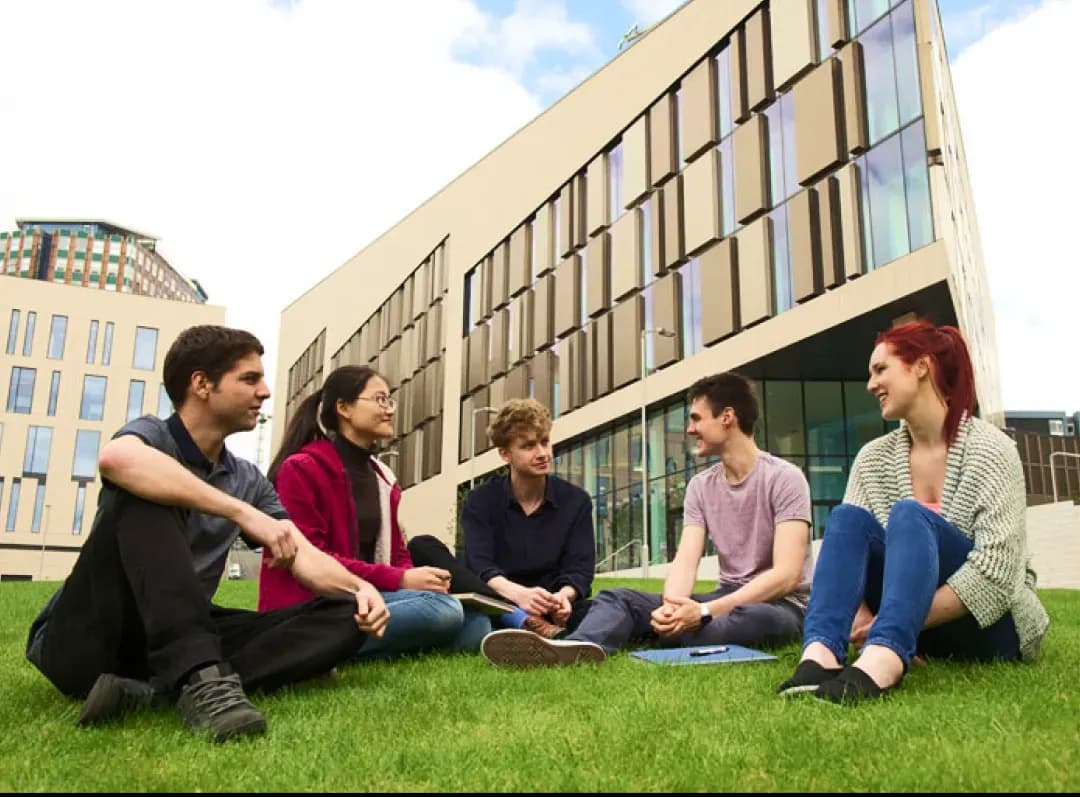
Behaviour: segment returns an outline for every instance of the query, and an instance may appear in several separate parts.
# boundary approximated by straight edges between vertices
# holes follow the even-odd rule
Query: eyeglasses
[[[373,401],[382,409],[392,411],[396,408],[397,403],[395,399],[384,394],[379,394],[373,397],[358,396],[357,400]]]

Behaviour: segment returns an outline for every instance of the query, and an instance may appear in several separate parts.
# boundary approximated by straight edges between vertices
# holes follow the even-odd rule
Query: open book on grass
[[[457,598],[465,608],[471,608],[492,615],[499,615],[514,611],[517,607],[513,603],[497,598],[490,597],[476,592],[469,592],[465,593],[453,593],[452,597]]]

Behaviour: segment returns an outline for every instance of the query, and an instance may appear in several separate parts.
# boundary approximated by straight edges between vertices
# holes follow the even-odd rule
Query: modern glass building
[[[112,254],[118,227],[99,222],[20,222],[20,231],[0,236],[0,261],[10,267],[6,274],[0,267],[0,579],[62,579],[69,573],[94,516],[100,484],[96,465],[101,446],[127,421],[142,414],[169,415],[173,409],[160,380],[164,355],[180,330],[197,323],[224,323],[224,308],[205,304],[205,295],[170,266],[154,275],[129,266],[125,259],[132,251],[121,237],[115,261]],[[86,244],[74,261],[71,250],[59,250],[57,240]],[[61,260],[72,269],[60,280]]]
[[[706,374],[735,369],[757,380],[763,410],[758,442],[803,468],[812,484],[816,536],[831,506],[841,500],[850,464],[860,446],[887,429],[864,386],[875,333],[915,314],[961,326],[973,350],[981,414],[1002,422],[993,324],[938,11],[932,0],[691,0],[295,302],[283,311],[278,393],[287,403],[275,425],[275,444],[291,411],[337,364],[369,362],[385,374],[399,398],[396,467],[407,494],[402,509],[408,529],[454,538],[459,494],[502,464],[484,434],[491,408],[514,396],[534,396],[553,408],[558,473],[586,488],[595,500],[598,556],[606,569],[638,564],[646,543],[651,562],[665,562],[675,553],[686,481],[707,463],[693,460],[685,435],[688,385]]]

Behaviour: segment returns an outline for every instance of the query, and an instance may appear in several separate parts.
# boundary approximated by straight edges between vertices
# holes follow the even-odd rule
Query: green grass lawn
[[[881,704],[844,708],[808,698],[787,701],[774,696],[774,687],[792,671],[799,650],[795,643],[778,651],[779,662],[688,667],[659,667],[620,654],[604,664],[552,670],[498,671],[479,656],[433,656],[342,668],[334,679],[255,698],[270,724],[262,738],[218,745],[191,736],[171,709],[154,710],[102,729],[75,728],[79,705],[58,694],[22,656],[27,626],[55,584],[4,583],[0,585],[0,791],[950,791],[1060,791],[1080,789],[1080,700],[1076,687],[1080,654],[1080,591],[1042,591],[1053,623],[1039,664],[973,666],[936,663],[912,671],[901,690]],[[254,606],[254,582],[226,582],[217,597],[223,605]],[[621,585],[659,589],[661,581],[597,581],[598,586]]]

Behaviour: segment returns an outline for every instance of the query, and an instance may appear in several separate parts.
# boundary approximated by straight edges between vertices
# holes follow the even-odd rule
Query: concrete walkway
[[[1033,567],[1038,577],[1038,588],[1059,588],[1080,589],[1080,507],[1070,502],[1061,502],[1027,508],[1027,524],[1028,546],[1032,556]],[[715,579],[717,575],[717,560],[714,556],[705,558],[699,568],[699,580]],[[597,574],[597,580],[607,577],[632,578],[641,577],[641,567]],[[663,578],[666,574],[668,564],[650,566],[648,575],[652,578]],[[813,542],[813,552],[816,557],[821,541]],[[603,584],[597,584],[597,588],[602,588]]]

